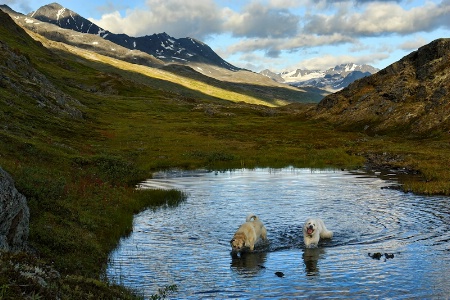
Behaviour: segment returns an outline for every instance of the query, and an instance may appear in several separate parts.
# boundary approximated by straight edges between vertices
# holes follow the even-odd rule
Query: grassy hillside
[[[292,105],[277,107],[281,102],[250,92],[245,93],[222,82],[197,80],[189,77],[189,68],[181,77],[171,71],[132,65],[83,50],[47,41],[33,34],[35,40],[0,12],[0,165],[14,177],[17,189],[27,197],[31,212],[29,241],[33,254],[1,254],[2,268],[0,272],[0,299],[20,299],[30,295],[47,299],[109,299],[114,298],[133,299],[133,294],[120,287],[110,285],[102,279],[109,252],[116,246],[120,238],[130,232],[133,214],[147,207],[167,203],[175,205],[186,197],[179,191],[138,191],[133,188],[136,183],[151,176],[152,171],[168,168],[226,168],[281,167],[285,166],[351,168],[362,167],[368,157],[375,167],[395,167],[420,172],[424,181],[405,181],[405,189],[426,193],[450,194],[448,172],[441,162],[448,161],[450,140],[447,135],[414,141],[394,136],[368,136],[364,133],[334,130],[332,126],[305,118],[312,105]]]

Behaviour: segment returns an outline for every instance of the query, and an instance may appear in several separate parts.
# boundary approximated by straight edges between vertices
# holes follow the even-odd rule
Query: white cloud
[[[308,4],[306,3],[309,1],[305,0],[269,0],[268,2],[268,6],[273,8],[284,9],[291,9],[301,7],[303,7]]]
[[[309,15],[304,28],[305,31],[321,35],[328,35],[337,32],[344,32],[354,37],[369,36],[376,36],[392,34],[404,35],[419,32],[425,32],[433,30],[442,26],[449,26],[450,12],[450,6],[447,1],[440,4],[430,2],[426,2],[423,6],[418,6],[408,10],[393,2],[371,2],[365,6],[361,13],[351,9],[348,5],[338,13],[331,15],[319,14]]]
[[[245,38],[242,42],[229,47],[230,50],[249,51],[266,48],[266,52],[275,56],[281,51],[291,51],[305,47],[314,47],[326,44],[334,44],[348,42],[356,43],[358,38],[392,35],[406,35],[418,32],[427,32],[443,27],[450,28],[450,0],[446,0],[438,3],[428,1],[421,5],[408,9],[400,5],[401,1],[339,0],[323,0],[319,1],[305,0],[282,0],[254,1],[241,7],[240,12],[227,7],[220,7],[212,0],[187,1],[183,0],[147,0],[144,8],[128,9],[123,17],[118,11],[103,15],[100,20],[93,20],[97,25],[116,33],[124,33],[134,36],[165,32],[175,37],[193,37],[203,41],[211,36],[226,33],[234,37]],[[327,9],[320,10],[316,8],[325,6]],[[102,9],[112,9],[106,6]]]
[[[258,38],[275,37],[273,38],[284,37],[289,37],[294,35],[298,32],[299,17],[285,8],[276,8],[261,4],[262,3],[253,2],[246,6],[243,12],[227,12],[228,17],[224,25],[224,29],[230,31],[234,36],[251,38],[253,37]]]
[[[27,0],[3,0],[1,4],[5,4],[9,6],[9,7],[13,7],[14,6],[19,8],[19,12],[26,14],[27,14],[34,10],[33,9],[30,5],[29,1]]]
[[[130,7],[122,5],[119,4],[116,4],[110,1],[106,2],[106,3],[99,5],[95,8],[96,10],[97,11],[102,14],[107,14],[115,12],[119,10],[124,10]]]
[[[227,48],[227,53],[243,52],[262,51],[266,51],[267,55],[273,57],[277,57],[282,51],[286,51],[290,52],[305,48],[318,47],[326,45],[341,44],[353,42],[353,39],[337,33],[329,36],[322,36],[301,34],[288,39],[274,39],[270,38],[262,39],[247,39],[241,40]]]
[[[331,67],[341,64],[349,63],[364,64],[373,64],[388,57],[388,54],[384,53],[380,53],[375,55],[372,54],[368,56],[361,56],[341,55],[337,56],[328,54],[308,59],[302,61],[297,64],[297,68],[315,70],[324,70]]]
[[[408,51],[414,51],[418,49],[419,47],[423,46],[429,42],[424,38],[420,36],[418,37],[416,37],[413,39],[408,40],[400,44],[399,47],[400,49]]]
[[[146,9],[130,9],[126,11],[126,15],[123,18],[118,11],[112,13],[103,15],[100,20],[93,20],[93,22],[110,31],[116,33],[125,33],[132,36],[141,36],[156,33],[166,32],[175,37],[191,37],[203,39],[209,35],[221,32],[222,21],[220,17],[221,13],[221,9],[215,4],[213,0],[198,0],[194,1],[176,0],[146,0]]]

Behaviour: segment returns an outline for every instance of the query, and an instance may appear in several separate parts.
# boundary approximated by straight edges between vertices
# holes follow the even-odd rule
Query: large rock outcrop
[[[373,133],[394,132],[401,134],[421,135],[439,132],[445,132],[450,130],[450,39],[438,39],[422,47],[406,56],[399,61],[373,75],[356,81],[341,91],[326,97],[317,105],[316,117],[325,119],[347,128],[359,128]]]
[[[29,210],[25,196],[18,192],[10,175],[0,167],[0,250],[9,251],[17,251],[24,250],[26,247],[29,231]]]

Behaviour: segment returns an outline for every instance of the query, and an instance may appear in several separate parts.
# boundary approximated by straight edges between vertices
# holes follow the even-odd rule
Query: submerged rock
[[[25,249],[29,233],[29,210],[25,196],[18,192],[10,175],[0,167],[0,250],[11,251],[19,251]]]
[[[392,259],[394,258],[394,254],[392,253],[393,254],[385,253],[383,254],[379,252],[375,252],[377,253],[368,253],[368,257],[369,256],[374,259],[380,260],[384,255],[386,261],[387,258],[388,259]]]
[[[275,275],[279,277],[284,277],[284,273],[282,272],[277,271],[276,273],[275,271]]]

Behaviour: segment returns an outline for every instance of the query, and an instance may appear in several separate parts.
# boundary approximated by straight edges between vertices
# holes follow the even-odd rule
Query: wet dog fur
[[[333,236],[333,232],[327,229],[323,221],[319,218],[308,218],[304,224],[303,227],[304,245],[305,243],[306,248],[312,248],[317,247],[320,239],[331,239]]]
[[[267,238],[267,231],[265,227],[259,218],[254,214],[249,214],[246,218],[246,222],[241,225],[236,232],[230,242],[232,249],[232,254],[237,255],[238,253],[242,253],[248,250],[253,251],[256,243],[261,239],[266,242]]]

